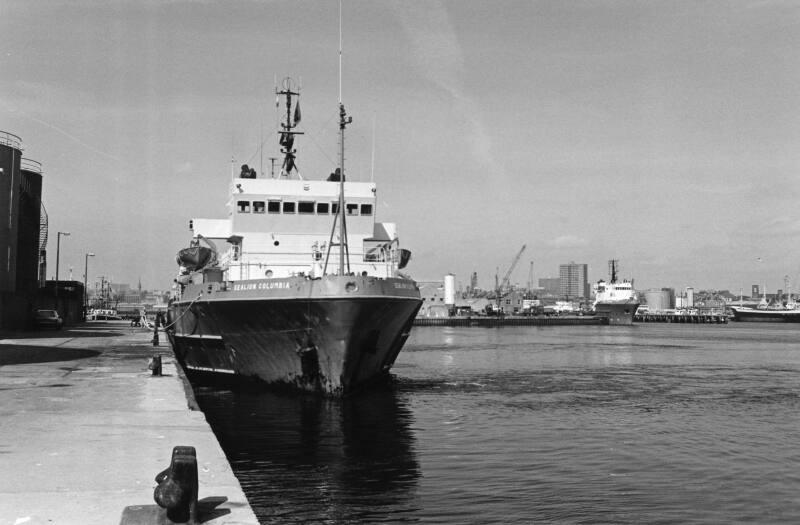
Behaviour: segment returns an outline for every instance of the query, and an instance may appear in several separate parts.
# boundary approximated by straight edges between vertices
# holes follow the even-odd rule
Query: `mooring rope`
[[[203,292],[201,291],[195,299],[191,301],[184,311],[172,322],[161,327],[165,330],[174,327],[177,322],[189,311],[192,305],[196,302],[203,296]],[[148,330],[151,326],[147,326]]]

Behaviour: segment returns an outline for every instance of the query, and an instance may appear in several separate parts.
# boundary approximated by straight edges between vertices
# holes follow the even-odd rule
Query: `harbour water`
[[[392,384],[371,395],[337,401],[264,393],[200,389],[196,394],[261,523],[563,523],[798,523],[800,514],[800,325],[731,324],[723,325],[560,326],[484,328],[415,327],[396,364]]]

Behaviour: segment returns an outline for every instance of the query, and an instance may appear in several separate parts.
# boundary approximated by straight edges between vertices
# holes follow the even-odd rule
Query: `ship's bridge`
[[[232,180],[227,220],[193,219],[192,230],[195,238],[200,235],[214,243],[228,280],[251,279],[266,277],[283,277],[300,274],[315,276],[338,271],[339,250],[338,228],[328,256],[328,248],[339,204],[339,182],[274,179],[236,178]],[[374,183],[344,182],[344,209],[349,252],[350,272],[381,277],[393,277],[400,261],[400,251],[396,228],[393,223],[377,223],[375,219],[376,187]]]

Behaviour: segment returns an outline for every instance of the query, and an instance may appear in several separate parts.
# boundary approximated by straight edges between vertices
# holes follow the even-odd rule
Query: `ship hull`
[[[193,383],[220,381],[227,383],[260,382],[271,386],[318,392],[334,396],[350,393],[386,375],[404,345],[421,302],[416,285],[410,280],[331,276],[316,280],[297,278],[244,281],[206,293],[201,286],[197,291],[188,287],[181,300],[170,305],[168,323],[173,326],[167,331],[177,359]],[[212,289],[222,283],[208,283]]]
[[[639,302],[624,301],[626,302],[598,302],[595,306],[595,316],[608,319],[608,325],[629,325],[633,324],[633,319],[639,305]]]
[[[734,318],[735,321],[744,322],[773,322],[771,323],[792,322],[796,323],[800,322],[800,310],[774,310],[760,309],[741,307],[732,307]]]

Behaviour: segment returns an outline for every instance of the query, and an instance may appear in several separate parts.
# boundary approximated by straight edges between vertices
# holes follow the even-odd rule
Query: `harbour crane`
[[[508,270],[501,281],[498,284],[496,281],[496,292],[497,311],[500,311],[500,306],[501,296],[503,291],[508,289],[510,277],[514,270],[522,255],[526,248],[526,245],[523,245],[513,260]]]

